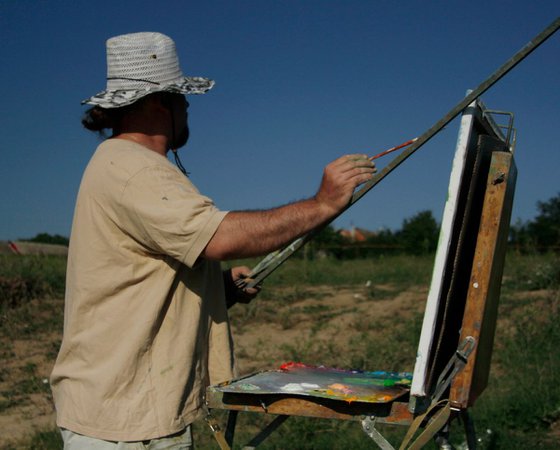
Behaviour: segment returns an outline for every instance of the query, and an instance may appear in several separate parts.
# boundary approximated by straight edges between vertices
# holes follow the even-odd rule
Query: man
[[[94,105],[86,114],[82,124],[94,131],[112,130],[112,135],[99,146],[84,173],[77,200],[69,249],[63,342],[51,378],[58,422],[67,448],[191,448],[190,424],[200,415],[206,385],[233,378],[234,365],[227,309],[238,297],[251,298],[257,291],[235,292],[233,281],[246,274],[247,268],[236,268],[224,278],[218,261],[268,254],[332,218],[347,205],[355,188],[372,177],[375,168],[365,155],[343,156],[326,167],[318,193],[312,198],[270,210],[246,212],[222,212],[165,158],[169,150],[174,151],[178,167],[183,169],[176,152],[188,139],[186,94],[201,94],[213,87],[213,80],[183,77],[172,39],[158,33],[134,33],[107,40],[107,89],[83,102]]]

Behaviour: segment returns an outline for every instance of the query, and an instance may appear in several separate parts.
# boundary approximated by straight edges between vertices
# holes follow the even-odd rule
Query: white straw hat
[[[186,94],[203,94],[213,87],[215,81],[200,77],[184,77],[180,68],[175,45],[172,39],[160,33],[150,32],[142,32],[117,36],[109,39],[106,44],[107,52],[107,89],[83,101],[82,104],[89,104],[96,105],[106,108],[113,108],[129,105],[149,94],[162,91]]]

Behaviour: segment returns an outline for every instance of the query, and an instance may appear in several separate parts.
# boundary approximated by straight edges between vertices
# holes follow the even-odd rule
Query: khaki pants
[[[149,440],[136,442],[120,442],[106,441],[81,435],[65,429],[60,429],[64,443],[64,450],[191,450],[194,448],[192,440],[192,432],[189,425],[184,431],[172,436]]]

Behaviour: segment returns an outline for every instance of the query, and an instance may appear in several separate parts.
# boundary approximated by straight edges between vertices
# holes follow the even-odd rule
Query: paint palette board
[[[284,395],[322,398],[347,402],[384,403],[391,402],[407,394],[412,378],[411,373],[381,372],[365,372],[304,365],[300,363],[288,363],[281,366],[280,370],[272,370],[260,372],[213,387],[216,391],[229,394],[258,395]]]

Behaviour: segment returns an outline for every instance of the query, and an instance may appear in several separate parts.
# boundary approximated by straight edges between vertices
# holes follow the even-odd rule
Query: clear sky
[[[0,0],[0,27],[2,66],[0,73],[0,141],[2,160],[0,167],[0,239],[29,238],[41,232],[68,236],[81,175],[99,140],[80,126],[81,100],[105,89],[105,40],[113,35],[139,31],[160,31],[175,39],[183,71],[190,76],[205,76],[216,80],[216,87],[206,95],[189,97],[191,141],[182,151],[183,162],[197,187],[224,210],[267,208],[315,194],[325,164],[345,153],[363,152],[373,154],[423,133],[464,97],[466,90],[475,87],[560,15],[559,0],[519,1],[404,1],[374,0],[318,1],[314,0],[192,1],[69,0],[62,1]],[[560,147],[558,133],[560,122],[560,33],[557,33],[482,97],[488,108],[514,112],[518,138],[516,157],[519,173],[512,220],[531,220],[537,213],[536,204],[560,193]],[[336,221],[335,227],[400,228],[404,219],[428,209],[441,221],[458,127],[458,118]]]

